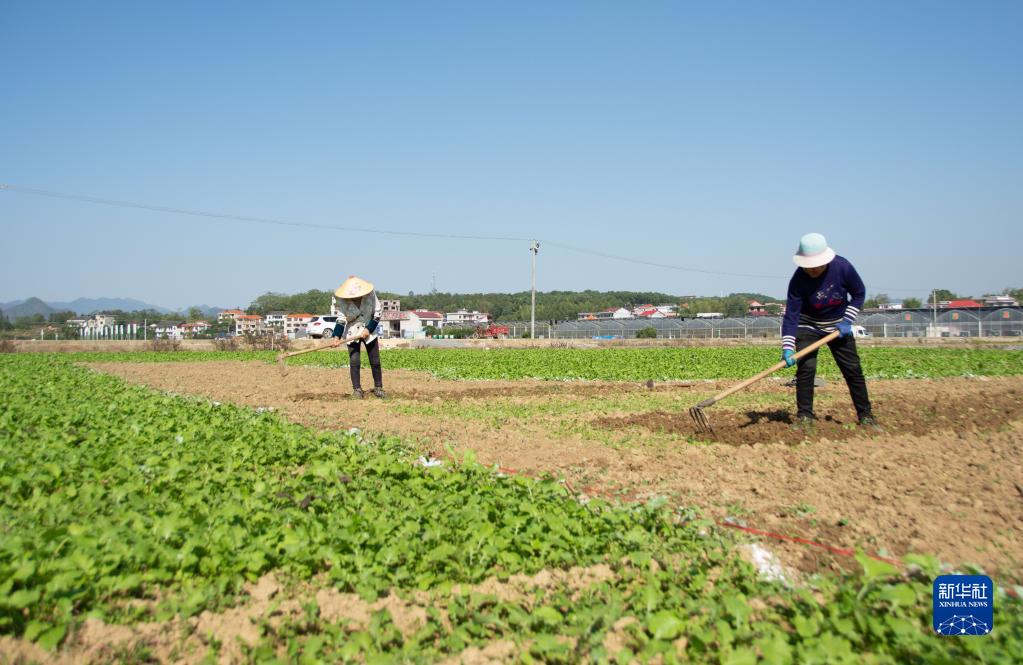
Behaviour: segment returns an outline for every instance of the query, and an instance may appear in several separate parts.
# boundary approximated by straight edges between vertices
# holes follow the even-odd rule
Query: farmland
[[[163,353],[1,356],[0,495],[4,536],[0,551],[0,652],[45,660],[374,660],[652,660],[808,662],[1004,661],[1023,650],[1023,607],[1004,592],[996,601],[996,631],[984,640],[939,640],[930,635],[930,581],[943,565],[984,568],[1004,590],[1023,578],[1019,484],[1023,412],[1023,352],[992,349],[864,349],[876,409],[889,431],[881,436],[857,430],[841,380],[819,388],[820,432],[809,440],[786,427],[792,390],[772,380],[714,409],[715,437],[695,437],[684,409],[756,367],[775,362],[776,350],[754,349],[454,350],[388,351],[383,354],[390,401],[349,401],[341,353],[306,354],[281,378],[269,354]],[[866,556],[839,557],[811,548],[764,541],[781,558],[784,581],[766,579],[747,560],[749,537],[718,525],[727,519],[900,559],[898,567]],[[823,354],[821,374],[833,380],[837,372]],[[419,459],[441,458],[438,466],[416,464]]]

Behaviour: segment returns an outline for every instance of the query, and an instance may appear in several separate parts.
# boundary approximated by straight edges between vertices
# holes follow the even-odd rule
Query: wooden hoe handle
[[[749,386],[754,383],[787,366],[785,361],[783,360],[752,377],[736,385],[705,401],[700,403],[699,407],[704,407],[709,406]],[[797,360],[815,351],[819,348],[840,336],[840,331],[835,331],[825,336],[803,349],[794,354],[794,359]]]
[[[332,341],[331,343],[319,345],[311,348],[297,351],[279,354],[277,357],[277,361],[285,360],[283,359],[314,352],[333,347],[334,345]],[[350,343],[360,338],[357,335],[356,337],[348,338],[342,340],[342,345]]]

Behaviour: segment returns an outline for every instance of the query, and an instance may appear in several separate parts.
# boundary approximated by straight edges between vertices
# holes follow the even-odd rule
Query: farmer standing
[[[829,247],[824,235],[809,232],[800,239],[798,251],[793,260],[798,267],[790,280],[782,332],[782,360],[790,367],[795,364],[794,353],[837,329],[841,336],[829,342],[828,346],[846,381],[861,426],[879,428],[873,415],[864,376],[851,327],[865,301],[865,286],[852,264]],[[817,350],[799,359],[796,380],[797,402],[797,429],[811,429],[815,418],[813,408]]]
[[[357,339],[348,344],[350,373],[353,390],[353,398],[362,399],[364,395],[361,385],[360,360],[361,354],[361,345],[365,344],[370,363],[374,382],[373,394],[379,398],[386,398],[383,386],[378,338],[376,331],[382,312],[382,306],[374,291],[374,285],[355,276],[351,276],[334,292],[339,301],[339,316],[333,332],[335,339],[333,346],[340,346],[347,328],[350,336],[357,335]]]

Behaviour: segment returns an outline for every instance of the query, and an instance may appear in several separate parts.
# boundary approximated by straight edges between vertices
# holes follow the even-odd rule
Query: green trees
[[[916,309],[922,307],[922,303],[920,299],[914,297],[905,298],[902,302],[903,308],[910,309]]]
[[[299,312],[310,313],[315,315],[326,314],[330,307],[332,292],[313,289],[305,292],[292,295],[277,293],[266,293],[256,298],[249,306],[248,313],[265,314],[272,311]]]
[[[631,308],[644,304],[659,305],[680,303],[680,296],[660,292],[600,291],[587,290],[583,291],[553,291],[537,293],[536,318],[540,321],[558,321],[575,320],[580,312],[597,312],[613,307]],[[449,313],[461,308],[489,313],[494,321],[527,320],[531,317],[530,291],[512,293],[480,293],[460,294],[452,293],[410,294],[404,295],[384,291],[378,294],[381,299],[400,299],[403,310],[424,309]],[[264,314],[271,311],[306,312],[317,314],[325,313],[329,308],[332,293],[328,291],[311,290],[300,294],[266,293],[255,299],[248,308],[249,313]],[[770,296],[754,293],[732,293],[725,297],[689,299],[690,309],[679,309],[681,316],[691,316],[698,312],[720,312],[727,316],[746,316],[750,300],[764,302],[776,300]]]

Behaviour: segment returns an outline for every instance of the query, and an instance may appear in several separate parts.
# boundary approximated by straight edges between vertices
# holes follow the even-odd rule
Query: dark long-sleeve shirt
[[[808,328],[823,334],[834,331],[837,324],[842,321],[854,322],[862,307],[866,296],[865,287],[862,280],[850,262],[843,257],[837,256],[828,265],[826,270],[819,278],[812,278],[801,268],[797,268],[789,283],[785,315],[782,328],[783,349],[794,349],[798,328]]]

